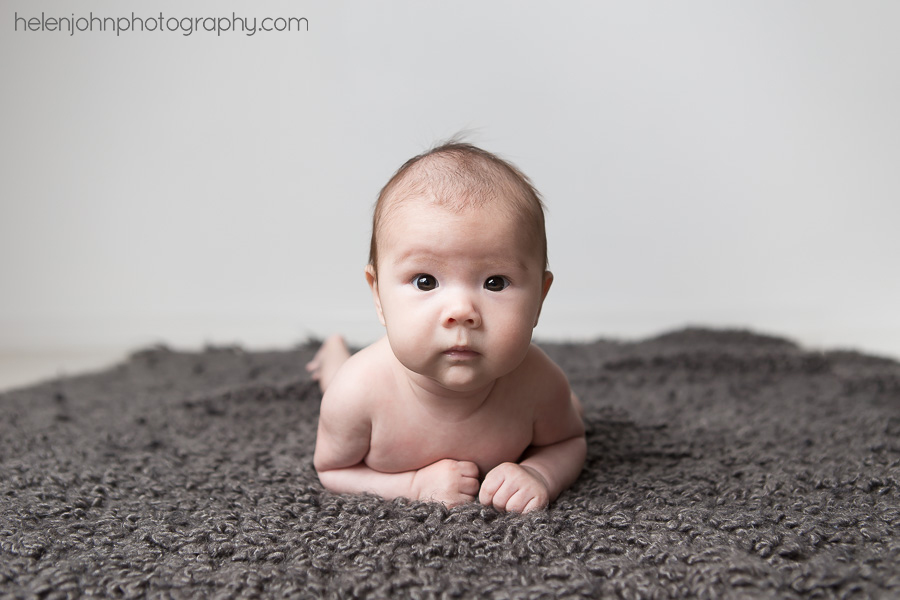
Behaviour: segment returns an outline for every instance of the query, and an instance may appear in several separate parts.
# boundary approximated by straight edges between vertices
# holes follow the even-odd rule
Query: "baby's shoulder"
[[[571,393],[567,377],[559,366],[542,350],[532,343],[522,363],[511,375],[514,379],[515,387],[540,402],[568,401]]]
[[[362,349],[351,356],[335,374],[323,399],[323,405],[327,404],[342,410],[362,410],[376,402],[378,397],[394,382],[384,346],[385,339]]]

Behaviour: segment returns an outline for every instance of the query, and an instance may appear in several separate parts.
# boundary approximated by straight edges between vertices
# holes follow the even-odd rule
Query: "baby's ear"
[[[549,270],[545,270],[543,278],[542,291],[542,303],[546,296],[553,282],[554,278],[553,274]]]
[[[367,282],[371,290],[377,314],[380,322],[384,327],[385,321],[378,288],[377,278],[374,266],[370,264],[368,264],[365,269],[365,274]]]
[[[541,296],[541,300],[535,320],[534,327],[537,326],[543,303],[552,284],[554,278],[552,272],[547,270],[544,272],[543,279]]]

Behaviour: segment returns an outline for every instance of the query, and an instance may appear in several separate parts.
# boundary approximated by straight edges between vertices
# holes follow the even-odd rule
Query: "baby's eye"
[[[498,292],[503,290],[509,286],[509,281],[503,276],[498,275],[494,275],[486,279],[484,284],[484,288],[489,291]]]
[[[438,282],[434,276],[427,274],[418,274],[413,278],[412,283],[414,287],[421,291],[431,291],[438,287]]]

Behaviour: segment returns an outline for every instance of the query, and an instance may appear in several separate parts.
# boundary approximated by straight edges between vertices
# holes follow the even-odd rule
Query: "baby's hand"
[[[482,504],[493,507],[501,511],[520,512],[525,513],[535,510],[546,508],[549,503],[549,487],[545,479],[533,468],[508,462],[500,464],[488,473],[481,487],[479,499]]]
[[[459,461],[451,459],[443,459],[417,471],[413,477],[412,486],[412,496],[419,500],[441,502],[450,507],[473,501],[479,489],[479,468],[475,463],[467,461]]]

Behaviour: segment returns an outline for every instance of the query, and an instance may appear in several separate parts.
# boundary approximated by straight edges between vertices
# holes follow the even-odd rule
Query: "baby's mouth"
[[[454,346],[444,351],[443,354],[455,360],[471,360],[481,355],[467,346]]]

